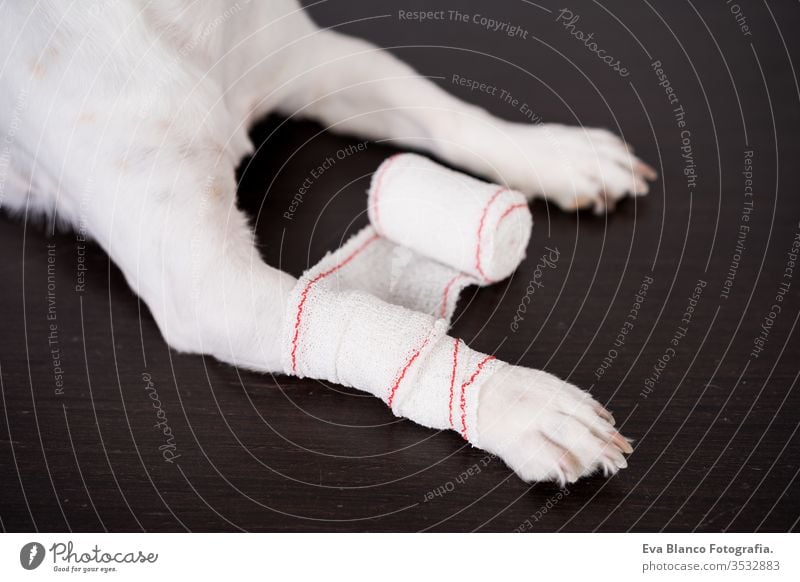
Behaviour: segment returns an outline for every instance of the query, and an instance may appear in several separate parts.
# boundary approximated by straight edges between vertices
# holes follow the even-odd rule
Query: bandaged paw
[[[480,440],[477,419],[480,388],[503,364],[492,357],[472,350],[461,341],[446,335],[446,321],[399,306],[388,304],[369,294],[356,290],[337,291],[327,280],[316,275],[301,281],[293,294],[291,304],[293,318],[288,318],[284,334],[283,362],[287,372],[300,377],[311,377],[361,389],[381,398],[396,414],[431,428],[455,430],[478,447]]]

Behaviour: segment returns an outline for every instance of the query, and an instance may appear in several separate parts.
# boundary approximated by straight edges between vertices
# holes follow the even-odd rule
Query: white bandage
[[[489,284],[506,278],[515,270],[524,257],[532,226],[532,219],[524,196],[520,193],[497,185],[484,182],[444,167],[424,157],[413,154],[401,154],[388,158],[374,174],[369,192],[368,209],[371,223],[381,235],[396,243],[472,276],[482,284]]]
[[[413,154],[391,157],[377,171],[369,191],[371,226],[366,227],[335,252],[304,273],[291,293],[282,336],[282,361],[287,374],[316,378],[362,389],[384,400],[396,414],[433,428],[455,430],[477,446],[477,400],[480,387],[502,364],[445,334],[460,291],[469,284],[485,284],[510,274],[523,258],[533,221],[521,195],[459,174]]]

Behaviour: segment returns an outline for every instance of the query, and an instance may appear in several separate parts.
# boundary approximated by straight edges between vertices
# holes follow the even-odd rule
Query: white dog
[[[333,131],[412,146],[468,171],[514,187],[531,197],[543,196],[565,209],[592,207],[601,210],[627,194],[644,194],[655,172],[632,155],[624,141],[603,130],[510,123],[453,97],[391,55],[367,42],[316,27],[295,0],[256,2],[217,0],[97,0],[93,2],[43,0],[5,3],[0,21],[0,130],[4,137],[0,167],[0,205],[12,213],[45,213],[87,233],[104,248],[148,306],[168,344],[179,351],[207,354],[266,372],[282,372],[277,339],[294,277],[260,262],[247,219],[236,207],[235,167],[253,148],[247,131],[255,121],[272,112],[315,119]],[[523,479],[572,481],[598,470],[610,474],[627,465],[623,454],[632,452],[629,443],[613,428],[613,417],[586,393],[546,373],[514,367],[511,373],[482,387],[477,415],[483,447],[504,459]]]

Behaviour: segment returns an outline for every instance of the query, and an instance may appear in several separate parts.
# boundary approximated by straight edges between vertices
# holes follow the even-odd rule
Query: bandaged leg
[[[302,377],[311,377],[361,389],[382,399],[396,414],[431,428],[455,430],[474,445],[480,446],[477,415],[480,387],[502,364],[492,357],[472,350],[461,341],[446,335],[445,320],[388,303],[358,290],[337,291],[324,279],[309,278],[299,284],[290,302],[292,317],[287,318],[283,358],[287,372]]]
[[[629,443],[613,428],[613,417],[586,393],[546,372],[513,366],[469,348],[464,342],[446,335],[446,320],[386,302],[357,289],[338,289],[334,279],[337,265],[303,277],[291,294],[282,337],[282,363],[288,374],[321,379],[366,391],[383,400],[395,414],[431,428],[454,430],[470,443],[499,456],[525,480],[552,479],[567,483],[598,470],[610,475],[626,465],[623,453],[632,452]],[[352,252],[344,259],[358,260]]]
[[[282,339],[284,368],[288,374],[323,379],[370,392],[388,404],[395,414],[433,428],[455,430],[472,443],[478,445],[477,404],[481,385],[502,365],[491,356],[474,351],[462,342],[445,335],[461,289],[472,284],[485,285],[509,275],[523,259],[533,220],[521,194],[455,172],[418,155],[404,154],[387,159],[377,170],[370,186],[368,207],[372,224],[302,275],[291,295]]]
[[[430,428],[455,430],[471,443],[501,457],[526,480],[551,479],[567,482],[600,469],[610,475],[625,464],[623,453],[631,450],[627,442],[613,429],[611,415],[583,391],[547,373],[509,365],[474,350],[445,333],[460,291],[469,284],[485,285],[509,275],[523,258],[531,227],[530,213],[517,193],[466,177],[415,155],[399,155],[388,160],[377,170],[368,194],[371,224],[303,274],[289,295],[279,340],[282,366],[289,375],[322,379],[366,391],[382,399],[396,414]]]

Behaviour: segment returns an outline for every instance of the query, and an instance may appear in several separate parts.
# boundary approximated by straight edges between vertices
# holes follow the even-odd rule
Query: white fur
[[[616,136],[601,130],[509,123],[452,97],[389,54],[366,42],[317,27],[294,0],[261,2],[97,0],[89,3],[60,0],[5,3],[0,25],[0,206],[12,213],[45,213],[89,233],[120,267],[132,289],[147,303],[168,344],[182,351],[210,354],[226,362],[244,362],[261,371],[281,370],[280,350],[276,343],[293,277],[260,262],[246,218],[235,206],[235,166],[253,148],[247,133],[252,123],[269,112],[316,119],[334,131],[413,146],[470,171],[534,196],[545,195],[563,208],[593,206],[600,210],[627,193],[643,194],[654,175]],[[602,467],[608,474],[623,466],[630,445],[613,429],[610,415],[582,391],[543,372],[507,367],[511,372],[482,389],[478,417],[484,447],[500,455],[525,479],[573,480]]]

